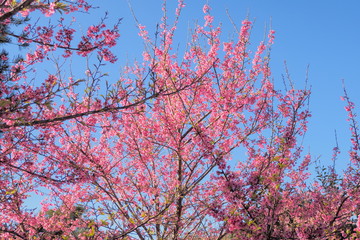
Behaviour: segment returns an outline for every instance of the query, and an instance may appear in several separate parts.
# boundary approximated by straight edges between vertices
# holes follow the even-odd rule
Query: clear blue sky
[[[344,79],[351,98],[360,105],[359,91],[360,93],[360,1],[356,0],[341,1],[337,0],[317,1],[309,0],[209,0],[216,22],[222,22],[224,40],[231,37],[234,30],[226,13],[226,8],[236,24],[240,25],[241,21],[248,16],[250,20],[255,21],[252,40],[254,46],[263,38],[265,31],[265,26],[271,24],[276,33],[275,45],[272,50],[272,65],[273,77],[280,82],[281,76],[285,73],[284,66],[286,60],[292,79],[299,88],[303,87],[305,80],[307,66],[309,65],[309,83],[312,89],[310,108],[313,116],[310,120],[309,130],[306,136],[304,144],[305,149],[310,151],[314,157],[321,156],[321,160],[325,163],[330,163],[329,159],[335,144],[334,130],[337,130],[339,145],[342,151],[344,159],[349,148],[349,134],[344,104],[339,97],[343,95],[342,86],[342,79]],[[119,42],[119,63],[131,62],[134,57],[139,57],[142,42],[137,36],[134,21],[128,6],[126,0],[116,1],[96,1],[101,10],[109,10],[109,18],[124,17],[120,27],[122,36]],[[162,0],[130,0],[139,22],[147,26],[150,31],[155,29],[156,23],[160,21]],[[202,7],[206,1],[199,0],[185,1],[186,5],[182,13],[180,28],[177,34],[178,43],[182,46],[186,44],[188,29],[193,27],[196,20],[203,20]],[[177,1],[171,0],[168,3],[169,11],[168,15],[172,16]],[[342,165],[339,158],[337,165]]]
[[[337,130],[339,144],[344,160],[347,160],[347,152],[349,148],[349,134],[344,103],[339,97],[343,95],[342,86],[342,79],[344,79],[350,96],[360,106],[359,94],[360,90],[360,0],[354,0],[341,1],[337,0],[317,1],[308,0],[187,0],[180,19],[180,23],[176,36],[177,43],[183,47],[187,44],[189,28],[193,28],[197,20],[202,21],[203,17],[202,8],[207,1],[212,8],[211,12],[215,19],[215,23],[222,23],[223,28],[222,39],[227,40],[233,36],[234,29],[226,13],[227,8],[234,22],[240,26],[241,21],[247,17],[254,22],[252,38],[252,47],[262,40],[265,33],[265,27],[271,24],[276,33],[275,43],[272,49],[271,62],[273,76],[276,82],[281,83],[281,77],[285,72],[284,61],[286,61],[291,76],[297,87],[302,88],[305,81],[307,68],[309,64],[309,83],[312,89],[310,108],[313,116],[310,120],[309,129],[304,142],[304,148],[312,154],[314,158],[321,156],[323,163],[330,164],[330,157],[335,143],[334,130]],[[112,1],[108,0],[93,0],[94,4],[100,7],[96,10],[79,17],[77,23],[80,29],[85,30],[89,24],[96,24],[98,19],[104,16],[104,11],[108,11],[109,22],[115,22],[119,18],[123,18],[120,28],[121,37],[115,51],[120,60],[115,64],[107,68],[116,79],[125,63],[131,63],[135,59],[141,60],[141,55],[143,47],[142,40],[138,37],[134,19],[128,5],[127,0]],[[156,25],[162,16],[162,0],[129,0],[137,18],[141,24],[146,25],[150,33],[154,33]],[[168,15],[171,20],[178,1],[168,0]],[[85,64],[79,64],[79,69],[85,69]],[[344,165],[339,158],[338,165]]]

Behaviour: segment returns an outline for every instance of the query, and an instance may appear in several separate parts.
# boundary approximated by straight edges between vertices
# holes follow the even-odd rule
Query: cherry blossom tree
[[[117,59],[111,50],[119,36],[120,21],[109,29],[106,16],[90,27],[84,35],[79,35],[66,18],[93,9],[88,1],[45,1],[25,0],[19,1],[1,0],[0,4],[1,42],[5,44],[11,41],[27,49],[26,56],[15,58],[5,50],[1,53],[0,68],[0,172],[0,237],[6,239],[355,239],[359,237],[360,224],[356,222],[359,211],[359,138],[354,105],[345,92],[350,124],[353,135],[350,156],[352,164],[342,177],[332,168],[320,170],[317,178],[311,177],[308,169],[312,156],[302,151],[301,139],[307,130],[309,89],[296,90],[291,82],[281,89],[275,86],[270,67],[270,52],[275,32],[270,30],[267,37],[252,53],[250,45],[251,22],[244,19],[236,38],[227,42],[220,41],[221,28],[214,25],[208,4],[203,7],[204,23],[196,26],[186,50],[181,54],[173,49],[174,36],[184,2],[178,1],[174,22],[170,24],[164,17],[154,40],[144,26],[139,24],[139,34],[146,46],[142,62],[125,68],[119,80],[109,83],[103,81],[106,76],[101,70],[103,65],[114,63]],[[72,74],[66,75],[60,63],[57,73],[41,77],[34,76],[34,68],[51,59],[53,53],[61,54],[63,58],[88,57],[90,53],[96,53],[94,68],[86,69],[86,80],[79,80]],[[42,25],[31,20],[31,15],[40,14],[58,20],[56,25]],[[42,195],[44,199],[37,209],[29,209],[25,203],[35,195]],[[335,148],[334,158],[339,154]]]

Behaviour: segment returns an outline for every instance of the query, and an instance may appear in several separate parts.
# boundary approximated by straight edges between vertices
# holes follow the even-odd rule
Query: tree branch
[[[12,11],[4,13],[4,14],[0,16],[0,22],[4,22],[3,21],[10,18],[15,15],[22,10],[27,7],[31,5],[35,0],[25,0],[24,2],[15,7]]]

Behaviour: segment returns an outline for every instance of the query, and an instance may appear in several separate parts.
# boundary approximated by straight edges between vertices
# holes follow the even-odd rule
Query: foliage
[[[146,46],[142,62],[126,68],[119,80],[108,83],[102,69],[107,62],[114,63],[117,57],[110,51],[119,36],[119,23],[110,29],[106,25],[106,17],[90,27],[84,35],[80,36],[65,18],[91,10],[92,6],[87,1],[1,0],[0,5],[0,40],[3,47],[12,41],[27,50],[26,56],[12,58],[11,54],[4,49],[0,55],[0,171],[0,237],[6,239],[355,239],[359,237],[360,225],[355,222],[359,213],[359,138],[354,105],[345,92],[351,130],[353,134],[350,156],[352,164],[343,176],[339,176],[333,168],[319,170],[317,179],[311,178],[308,169],[311,159],[310,154],[304,154],[298,140],[303,137],[310,114],[307,107],[310,90],[296,90],[291,83],[282,90],[275,88],[270,69],[270,50],[274,40],[274,31],[270,31],[266,41],[260,43],[253,54],[249,48],[252,23],[245,19],[236,39],[226,42],[220,40],[221,28],[214,26],[209,5],[204,5],[204,24],[196,26],[186,51],[181,56],[173,50],[173,38],[184,1],[179,1],[173,25],[168,24],[165,18],[153,40],[143,25],[137,25]],[[85,69],[86,78],[82,79],[69,74],[58,63],[58,72],[43,77],[32,74],[34,70],[44,62],[51,61],[52,53],[61,54],[63,58],[88,57],[90,53],[96,53],[97,57],[93,68]],[[47,17],[57,19],[58,25],[44,25],[31,21],[31,15],[39,12]],[[39,209],[33,210],[26,208],[26,201],[34,194],[46,195]],[[247,154],[234,154],[236,150]]]

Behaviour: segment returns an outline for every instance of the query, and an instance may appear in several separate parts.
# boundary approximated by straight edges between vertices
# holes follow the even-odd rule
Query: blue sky
[[[344,103],[339,97],[343,95],[342,84],[344,78],[348,92],[352,99],[360,105],[358,94],[360,87],[360,13],[360,2],[356,0],[340,1],[331,0],[325,1],[301,0],[216,0],[210,1],[194,0],[185,2],[186,6],[183,10],[178,31],[176,36],[179,45],[185,46],[188,36],[188,30],[193,27],[197,19],[201,22],[203,17],[202,10],[203,3],[208,2],[212,8],[211,14],[215,16],[215,23],[222,23],[223,29],[222,37],[225,41],[233,36],[234,29],[226,13],[226,9],[234,21],[239,27],[242,20],[248,16],[254,23],[252,38],[252,45],[256,46],[258,42],[262,40],[265,32],[265,26],[271,25],[276,32],[276,37],[271,56],[272,60],[271,65],[275,81],[281,82],[281,77],[285,72],[284,61],[286,61],[291,76],[296,85],[300,88],[304,86],[308,65],[309,67],[308,82],[312,90],[310,109],[313,116],[310,120],[309,129],[305,139],[304,146],[305,150],[311,152],[314,158],[319,157],[324,164],[330,164],[330,159],[335,142],[334,130],[336,129],[343,160],[340,158],[337,165],[343,165],[347,158],[346,152],[349,148],[349,134]],[[142,47],[141,39],[137,35],[134,20],[126,0],[119,1],[94,1],[100,8],[95,12],[100,13],[106,9],[109,13],[109,21],[115,20],[118,16],[123,18],[120,28],[122,36],[119,41],[118,52],[119,59],[118,65],[130,62],[135,58],[139,59]],[[140,23],[147,26],[150,32],[154,30],[162,15],[161,8],[162,0],[130,0],[136,16]],[[168,17],[172,16],[177,1],[172,0],[168,2]],[[121,68],[113,66],[116,72]]]

